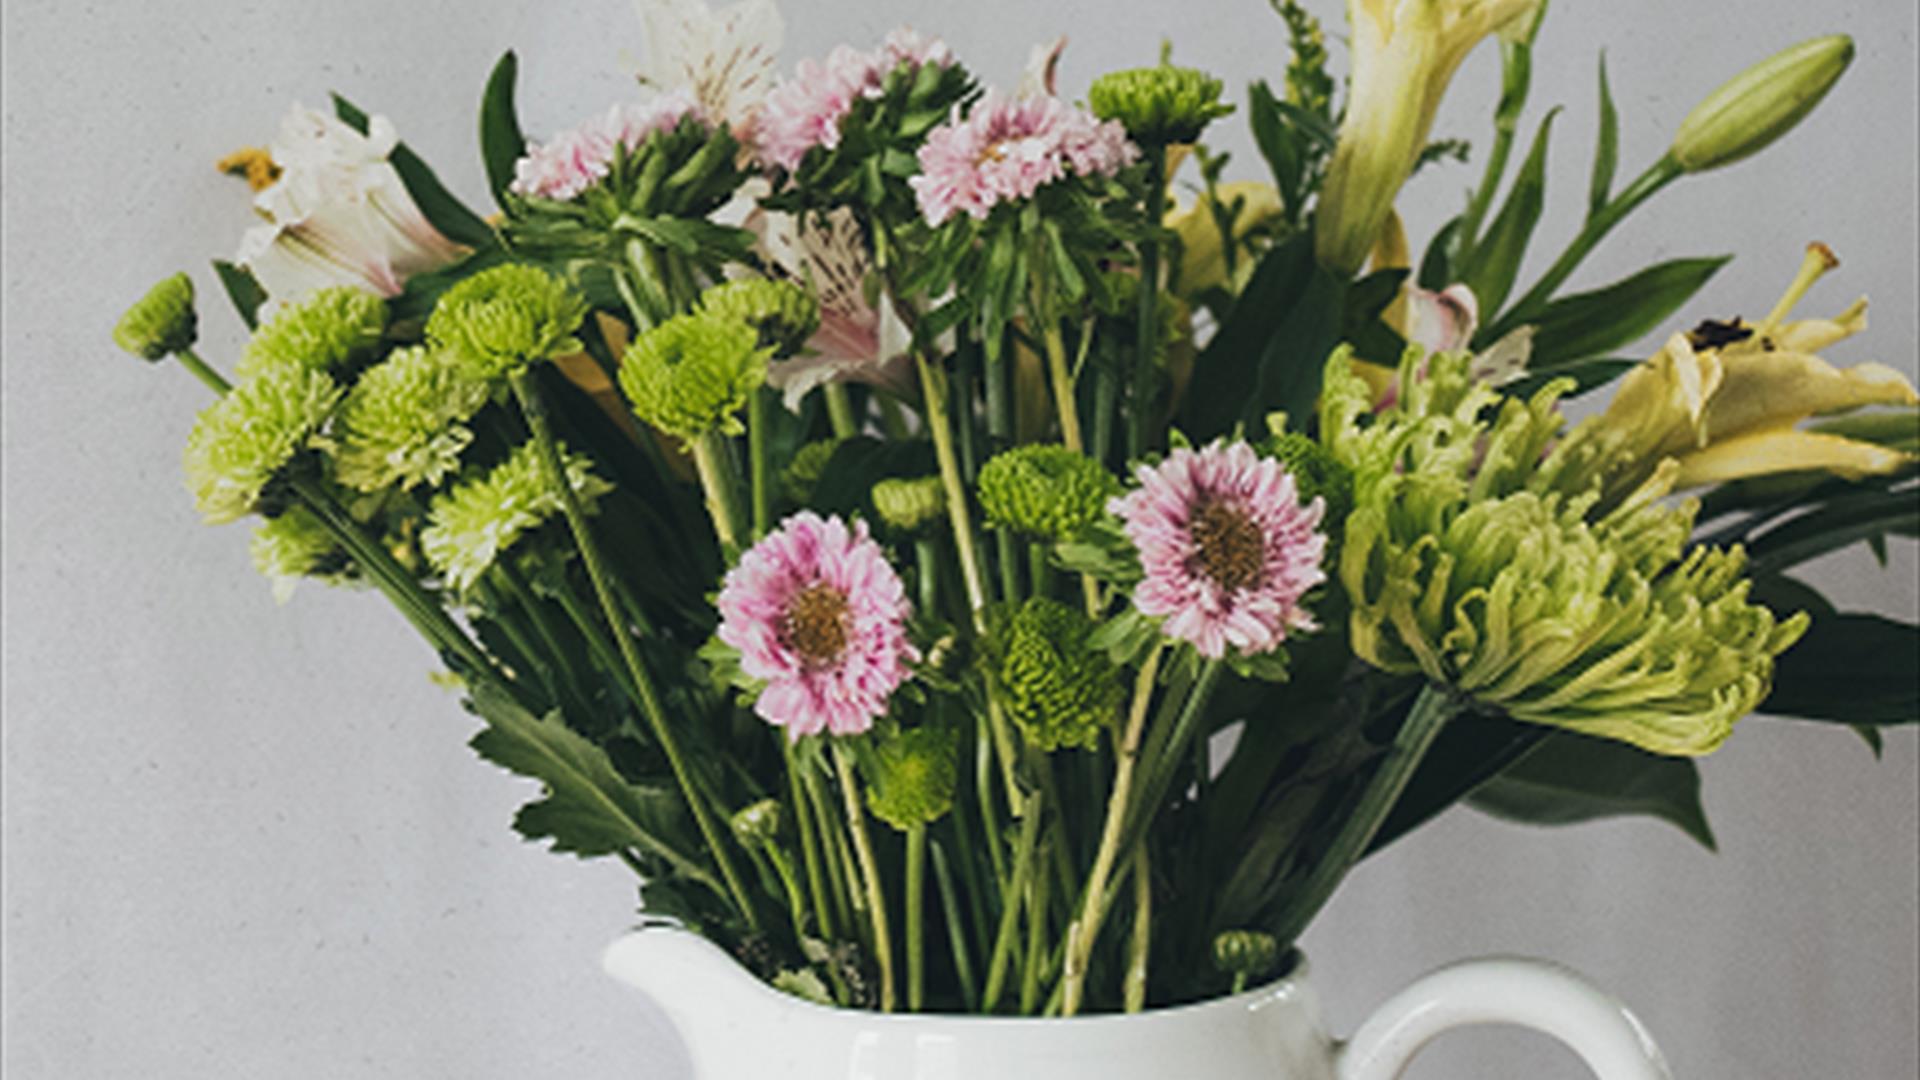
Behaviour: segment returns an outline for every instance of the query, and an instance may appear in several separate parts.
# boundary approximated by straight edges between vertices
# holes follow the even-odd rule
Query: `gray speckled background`
[[[683,1050],[640,998],[600,977],[596,952],[628,923],[633,893],[624,868],[551,857],[506,829],[529,786],[479,763],[460,745],[474,725],[425,677],[430,654],[374,596],[308,588],[282,608],[247,568],[245,530],[200,527],[177,480],[178,446],[205,392],[175,371],[145,371],[113,350],[107,334],[118,309],[160,274],[188,265],[211,293],[205,258],[230,253],[248,219],[243,190],[207,167],[224,151],[269,137],[285,107],[339,90],[389,116],[458,191],[481,194],[473,109],[489,66],[504,47],[521,50],[523,118],[536,133],[568,123],[624,93],[619,52],[639,46],[639,26],[624,3],[92,3],[8,0],[5,9],[4,564],[5,1073],[11,1077],[685,1077]],[[1706,767],[1706,798],[1723,850],[1710,857],[1668,826],[1634,819],[1541,833],[1457,811],[1357,872],[1307,938],[1335,1028],[1349,1031],[1372,1003],[1421,970],[1473,952],[1536,952],[1585,970],[1642,1012],[1683,1078],[1912,1077],[1920,1063],[1916,861],[1920,751],[1911,728],[1890,738],[1881,763],[1847,730],[1754,719]],[[1669,191],[1625,225],[1576,282],[1599,283],[1661,256],[1737,252],[1687,315],[1762,314],[1791,275],[1804,242],[1823,238],[1846,260],[1809,306],[1835,310],[1861,291],[1875,297],[1874,329],[1832,354],[1915,369],[1916,12],[1902,0],[1563,3],[1543,32],[1534,101],[1569,105],[1556,136],[1543,247],[1571,233],[1583,198],[1594,110],[1594,56],[1605,49],[1623,116],[1623,174],[1652,159],[1691,103],[1749,60],[1816,33],[1843,28],[1860,39],[1856,66],[1812,122],[1761,158]],[[1150,61],[1161,34],[1175,35],[1180,59],[1244,80],[1279,73],[1282,34],[1259,0],[802,4],[787,4],[789,61],[908,22],[944,34],[985,79],[1012,82],[1032,41],[1071,32],[1062,85],[1075,93],[1099,70]],[[1584,1075],[1570,1056],[1538,1036],[1495,1030],[1449,1035],[1413,1067],[1415,1078]],[[1906,542],[1883,574],[1858,548],[1822,561],[1816,576],[1843,606],[1916,616],[1916,554]],[[1462,70],[1435,133],[1483,138],[1498,65],[1488,48]],[[1478,172],[1453,167],[1417,179],[1402,205],[1423,239]],[[204,304],[207,354],[230,359],[240,332],[216,301]]]

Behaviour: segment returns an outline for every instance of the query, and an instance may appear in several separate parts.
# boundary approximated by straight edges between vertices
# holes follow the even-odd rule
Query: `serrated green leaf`
[[[1532,366],[1538,368],[1570,363],[1607,353],[1636,341],[1656,328],[1697,292],[1730,257],[1673,260],[1653,266],[1604,288],[1561,298],[1550,303],[1533,322],[1538,328],[1533,345]],[[1476,338],[1475,347],[1482,347],[1499,336],[1488,329]],[[1497,327],[1501,334],[1511,327]]]
[[[496,240],[492,227],[455,197],[439,180],[428,165],[402,141],[397,144],[388,159],[426,220],[449,239],[478,249],[493,246]],[[367,114],[336,92],[332,96],[337,117],[364,134],[368,125]]]
[[[1500,310],[1511,289],[1544,206],[1547,158],[1552,125],[1560,110],[1554,108],[1543,118],[1528,156],[1497,216],[1461,268],[1459,279],[1469,285],[1482,311],[1490,313]]]
[[[525,154],[527,141],[519,124],[515,102],[515,84],[517,73],[517,57],[510,49],[502,55],[489,77],[484,90],[479,122],[482,154],[490,189],[497,203],[505,208],[505,194],[514,177],[515,164]]]
[[[228,297],[249,331],[256,329],[258,324],[258,311],[269,296],[247,268],[222,260],[212,260],[212,265]]]
[[[1503,819],[1537,825],[1564,825],[1623,815],[1649,815],[1671,823],[1710,850],[1717,848],[1700,800],[1698,768],[1691,758],[1655,755],[1621,742],[1556,731],[1520,760],[1473,792],[1466,801],[1477,809]]]
[[[1599,65],[1599,122],[1589,195],[1589,219],[1599,212],[1611,198],[1611,189],[1617,165],[1618,149],[1618,116],[1611,93],[1603,52]]]

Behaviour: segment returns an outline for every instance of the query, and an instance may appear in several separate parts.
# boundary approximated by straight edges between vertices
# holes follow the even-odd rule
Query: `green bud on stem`
[[[1730,164],[1760,151],[1793,128],[1818,105],[1850,64],[1856,48],[1847,35],[1830,35],[1800,43],[1753,65],[1722,85],[1692,110],[1680,125],[1669,153],[1687,173],[1702,172]]]

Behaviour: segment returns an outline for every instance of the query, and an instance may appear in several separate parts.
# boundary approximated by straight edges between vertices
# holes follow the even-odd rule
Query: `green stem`
[[[546,408],[529,369],[514,371],[509,381],[569,525],[600,604],[656,740],[666,757],[703,839],[718,866],[736,907],[751,929],[759,930],[758,918],[689,769],[631,635],[626,632],[597,544],[594,540],[578,495],[569,481],[549,424]]]
[[[965,927],[966,915],[958,902],[950,868],[944,848],[937,840],[931,846],[932,861],[948,933],[949,943],[965,1006],[971,1008],[977,1007],[978,994]]]
[[[1045,965],[1048,896],[1051,878],[1046,873],[1036,873],[1031,876],[1027,909],[1027,939],[1025,957],[1023,963],[1020,1009],[1021,1015],[1032,1015],[1039,1002],[1041,978]],[[1057,812],[1053,817],[1058,820]]]
[[[1013,939],[1024,897],[1034,872],[1033,863],[1041,813],[1040,796],[1030,797],[1027,815],[1022,821],[1015,852],[1012,874],[1003,891],[1003,904],[992,951],[985,991],[981,1000],[980,1011],[987,1014],[995,1011],[1004,986],[1013,951]]]
[[[731,476],[731,464],[726,458],[728,449],[724,437],[717,432],[711,431],[702,435],[689,446],[705,496],[706,506],[718,540],[725,553],[741,551],[739,513]]]
[[[852,881],[851,858],[844,830],[829,826],[834,817],[822,786],[822,779],[818,773],[808,770],[803,775],[803,786],[810,800],[813,819],[819,830],[823,859],[830,885],[834,913],[838,924],[853,927],[856,923],[855,915],[862,911],[862,903]]]
[[[792,742],[783,734],[775,734],[781,744],[787,775],[790,799],[794,807],[796,830],[800,836],[804,867],[819,936],[830,941],[835,936],[834,925],[830,916],[818,842],[810,804],[804,793]]]
[[[1156,234],[1150,233],[1139,245],[1141,271],[1137,290],[1135,371],[1129,400],[1130,412],[1128,455],[1130,459],[1140,457],[1149,447],[1153,392],[1157,375],[1155,365],[1159,335],[1158,315],[1159,267],[1159,243]],[[1162,202],[1166,180],[1166,151],[1164,145],[1150,144],[1144,148],[1148,166],[1145,209],[1148,229],[1159,230],[1163,215]]]
[[[827,406],[831,428],[836,439],[851,438],[858,433],[858,425],[853,411],[849,393],[844,383],[830,381],[822,388]]]
[[[1152,888],[1149,847],[1143,844],[1135,850],[1132,874],[1135,888],[1134,919],[1129,946],[1129,959],[1123,986],[1124,1009],[1128,1012],[1139,1012],[1145,1007],[1147,991],[1152,922]]]
[[[770,392],[762,386],[749,394],[748,412],[752,536],[756,541],[771,529],[772,496],[769,469],[768,427],[770,420],[767,398]]]
[[[182,347],[173,354],[176,360],[185,368],[216,394],[223,396],[231,391],[233,385],[209,365],[191,347]]]
[[[915,539],[916,578],[920,611],[925,615],[937,611],[939,564],[937,550],[934,542],[930,537],[922,536]]]
[[[920,1012],[924,1004],[924,904],[927,825],[921,822],[913,825],[906,835],[906,897],[905,901],[906,923],[907,1006],[909,1011]]]
[[[880,971],[881,985],[880,1009],[884,1012],[893,1012],[896,1002],[894,968],[889,927],[881,879],[849,755],[837,741],[831,748],[840,783],[847,820],[864,882],[873,936],[873,951]]]
[[[1527,42],[1502,42],[1502,95],[1494,116],[1494,139],[1480,184],[1472,196],[1454,237],[1454,249],[1458,256],[1465,256],[1476,246],[1480,227],[1502,180],[1530,88],[1531,48]],[[1455,272],[1460,269],[1460,257],[1452,261]]]
[[[1461,712],[1465,704],[1449,690],[1429,684],[1423,688],[1386,755],[1363,788],[1359,800],[1304,883],[1284,905],[1274,923],[1276,939],[1284,945],[1292,943],[1329,898],[1352,865],[1359,860],[1426,753],[1449,719]]]
[[[1070,372],[1062,333],[1057,320],[1047,316],[1045,320],[1044,344],[1061,431],[1063,444],[1076,453],[1084,453],[1084,447],[1072,372]]]

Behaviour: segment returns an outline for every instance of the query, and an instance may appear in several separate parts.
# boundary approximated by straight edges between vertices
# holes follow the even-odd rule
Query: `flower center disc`
[[[830,585],[817,582],[796,594],[788,604],[781,629],[785,644],[799,654],[810,667],[825,667],[838,659],[847,645],[846,618],[848,606],[845,594]]]
[[[1224,590],[1233,592],[1256,583],[1263,567],[1265,557],[1264,538],[1258,527],[1241,511],[1222,502],[1210,501],[1201,505],[1192,518],[1189,530],[1194,546],[1193,560],[1198,569]]]

